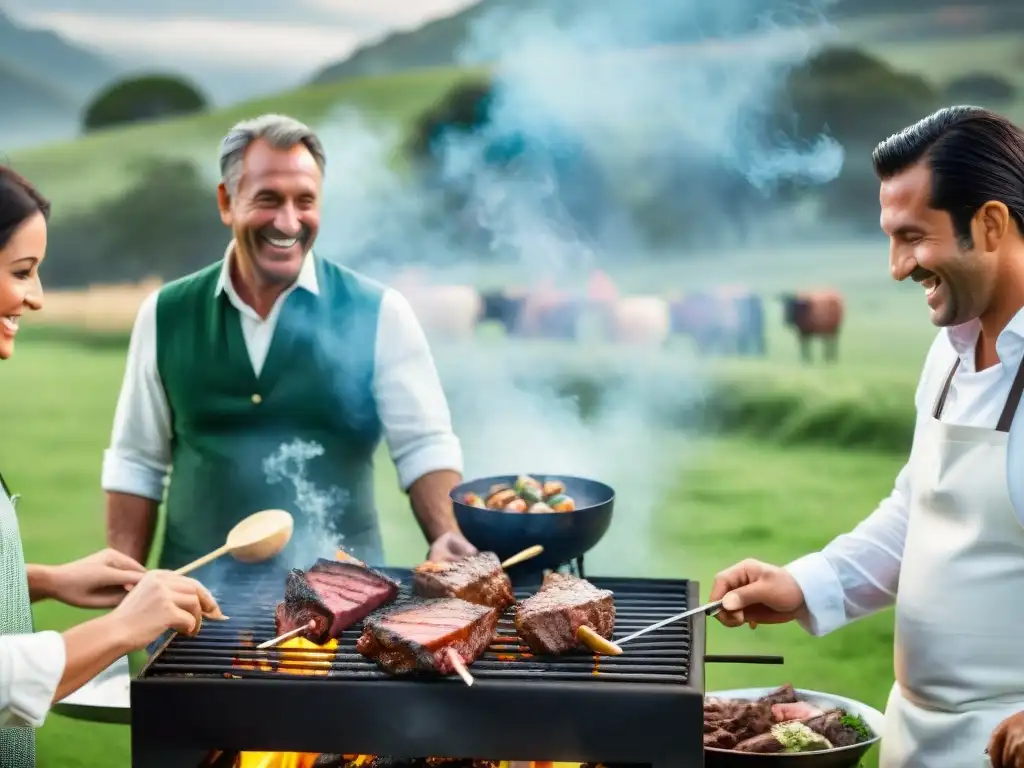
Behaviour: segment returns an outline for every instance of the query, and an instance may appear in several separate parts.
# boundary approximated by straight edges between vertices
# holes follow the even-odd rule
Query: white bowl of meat
[[[884,717],[882,713],[866,704],[844,697],[785,685],[779,688],[752,688],[710,692],[705,696],[704,711],[705,765],[709,768],[728,768],[732,766],[766,765],[766,761],[799,759],[801,768],[852,768],[858,765],[867,751],[881,739]]]

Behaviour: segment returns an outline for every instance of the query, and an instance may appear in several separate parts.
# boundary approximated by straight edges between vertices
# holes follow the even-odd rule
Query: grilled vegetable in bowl
[[[510,567],[513,583],[547,569],[554,569],[579,557],[593,547],[608,530],[613,512],[615,492],[611,487],[598,481],[574,476],[521,473],[517,475],[488,476],[467,481],[452,489],[450,494],[457,523],[468,540],[480,550],[495,552],[501,561],[539,544],[545,549],[539,556]],[[517,480],[519,487],[540,487],[542,494],[554,494],[538,502],[529,503],[516,494]],[[497,499],[505,505],[495,509],[486,502],[501,491],[512,491],[511,500],[507,494]],[[572,509],[571,515],[555,511],[552,499],[565,510]],[[484,506],[472,503],[477,495],[485,500]]]
[[[511,485],[502,483],[492,485],[485,498],[474,492],[465,493],[460,500],[468,506],[512,512],[546,513],[575,511],[576,507],[575,499],[565,494],[565,483],[559,480],[548,480],[542,483],[529,475],[519,475]]]

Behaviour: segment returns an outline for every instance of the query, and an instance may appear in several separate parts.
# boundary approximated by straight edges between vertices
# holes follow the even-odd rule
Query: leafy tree
[[[207,99],[197,86],[180,77],[156,74],[125,79],[114,83],[101,91],[86,108],[83,117],[83,130],[87,132],[119,125],[162,119],[201,112],[207,109],[208,103]]]

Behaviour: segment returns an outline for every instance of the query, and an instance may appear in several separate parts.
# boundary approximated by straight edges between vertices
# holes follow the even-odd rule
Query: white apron
[[[932,418],[918,427],[910,462],[913,489],[906,541],[896,601],[895,683],[886,708],[886,726],[881,745],[880,768],[976,768],[987,764],[984,753],[994,728],[1005,718],[1024,709],[1024,621],[1019,610],[1024,601],[1024,529],[1016,517],[1007,491],[1006,450],[1009,429],[1024,387],[1024,364],[1018,371],[996,430],[943,424],[939,418],[959,361],[958,357],[938,397]]]

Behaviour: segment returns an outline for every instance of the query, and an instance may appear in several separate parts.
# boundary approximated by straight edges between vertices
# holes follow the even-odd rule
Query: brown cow
[[[784,307],[784,323],[796,331],[800,344],[802,357],[805,363],[811,361],[810,341],[815,336],[823,338],[824,359],[829,362],[836,362],[838,354],[837,345],[839,332],[844,316],[844,302],[840,293],[832,289],[819,289],[793,294],[784,294],[780,296]]]

